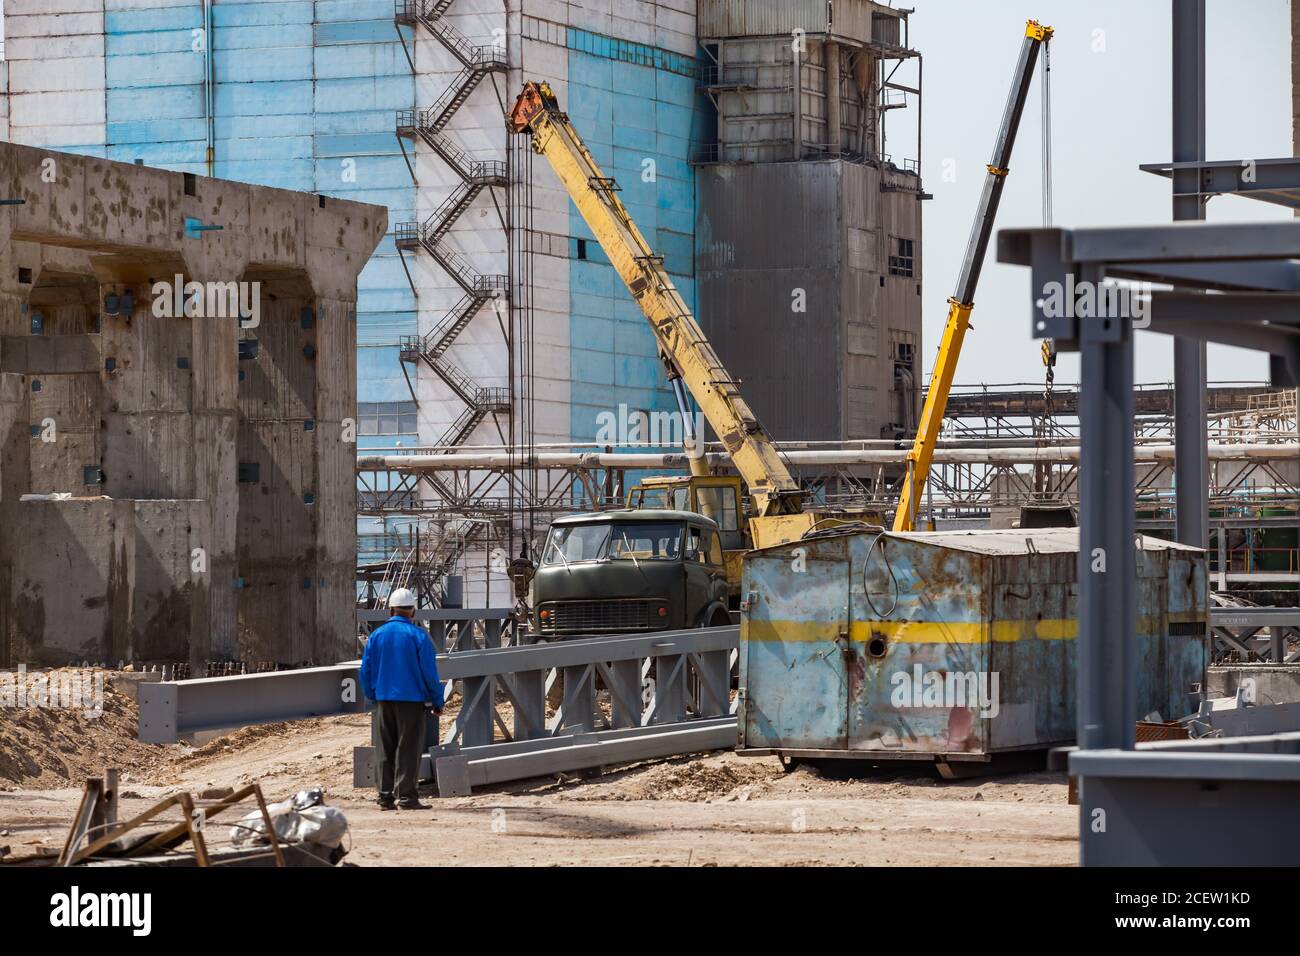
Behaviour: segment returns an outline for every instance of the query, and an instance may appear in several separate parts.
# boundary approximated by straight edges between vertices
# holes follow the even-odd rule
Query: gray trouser
[[[375,733],[375,762],[376,784],[381,798],[394,796],[394,776],[396,773],[397,799],[414,800],[418,798],[417,784],[421,757],[424,748],[425,714],[424,703],[417,701],[378,701],[374,723]]]

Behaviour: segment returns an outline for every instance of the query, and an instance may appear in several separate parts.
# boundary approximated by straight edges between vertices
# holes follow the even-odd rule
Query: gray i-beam
[[[1136,596],[1135,516],[1129,491],[1134,485],[1133,446],[1134,403],[1133,390],[1133,331],[1130,321],[1113,315],[1079,321],[1081,361],[1080,416],[1081,445],[1089,451],[1080,457],[1079,474],[1080,507],[1079,595],[1079,630],[1077,674],[1078,706],[1077,718],[1078,746],[1087,749],[1109,748],[1133,750],[1136,730]],[[1100,284],[1103,271],[1096,265],[1077,266],[1082,281]]]
[[[1207,380],[1206,341],[1179,336],[1174,341],[1175,422],[1176,538],[1181,543],[1201,548],[1208,547],[1208,486],[1206,394]],[[1175,164],[1205,161],[1205,0],[1172,0],[1172,130],[1172,159]],[[1204,219],[1199,170],[1173,168],[1173,219],[1177,221]]]

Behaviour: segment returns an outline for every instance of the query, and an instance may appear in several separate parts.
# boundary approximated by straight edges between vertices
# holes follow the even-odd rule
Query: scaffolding
[[[410,517],[422,531],[420,565],[430,594],[438,593],[438,575],[502,574],[518,539],[537,547],[552,518],[567,513],[623,507],[630,473],[688,471],[686,455],[650,453],[644,447],[570,444],[526,447],[470,445],[401,449],[358,459],[358,510],[361,515]],[[1023,508],[1039,505],[1078,507],[1079,444],[1078,389],[1057,385],[1048,417],[1040,399],[1014,385],[958,387],[950,402],[921,514],[941,527],[1012,526]],[[1210,465],[1208,486],[1212,551],[1222,534],[1226,547],[1211,559],[1211,571],[1228,570],[1237,581],[1266,580],[1268,571],[1299,567],[1295,542],[1280,543],[1275,530],[1293,525],[1300,500],[1300,477],[1295,466],[1297,441],[1296,392],[1257,384],[1232,383],[1212,386],[1207,394]],[[826,506],[864,508],[884,515],[894,508],[907,440],[782,443],[776,447],[811,500]],[[1140,531],[1167,536],[1175,526],[1175,500],[1172,389],[1158,383],[1135,388],[1134,497]],[[729,461],[720,445],[708,445],[705,453],[715,473],[730,473]]]

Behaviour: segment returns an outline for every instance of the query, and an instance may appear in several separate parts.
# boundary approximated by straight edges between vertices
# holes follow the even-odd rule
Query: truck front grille
[[[619,633],[662,629],[666,624],[666,618],[658,616],[658,609],[663,603],[659,601],[630,599],[626,600],[585,600],[548,603],[541,607],[550,614],[539,622],[542,633]]]

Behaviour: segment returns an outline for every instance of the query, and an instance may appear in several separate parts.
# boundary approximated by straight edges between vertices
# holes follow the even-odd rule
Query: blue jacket
[[[368,699],[375,701],[430,701],[440,710],[444,705],[444,695],[436,664],[436,651],[427,631],[399,616],[394,616],[371,634],[365,646],[359,676],[362,691]]]

